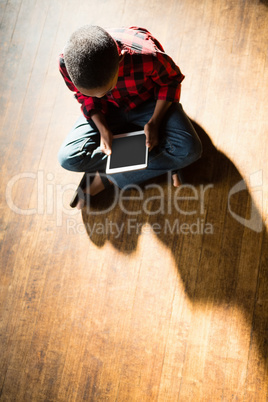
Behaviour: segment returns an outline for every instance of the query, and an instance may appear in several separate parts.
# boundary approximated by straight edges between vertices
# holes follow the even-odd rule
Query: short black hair
[[[85,25],[74,32],[67,43],[64,50],[64,58],[67,70],[73,83],[78,87],[86,89],[98,88],[107,84],[117,70],[119,62],[119,56],[116,43],[109,33],[99,26],[89,25]]]

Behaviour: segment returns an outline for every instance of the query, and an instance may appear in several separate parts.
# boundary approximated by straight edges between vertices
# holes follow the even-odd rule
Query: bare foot
[[[172,175],[173,183],[174,187],[178,187],[182,184],[181,183],[177,174],[178,173],[176,173]]]
[[[85,201],[85,200],[81,198],[80,197],[76,206],[77,209],[80,210],[84,207]]]
[[[96,195],[105,189],[104,185],[98,172],[97,172],[93,180],[90,185],[83,189],[84,194],[89,194],[93,196]],[[85,203],[85,199],[83,198],[79,198],[79,200],[76,206],[78,210],[79,209],[82,209]]]

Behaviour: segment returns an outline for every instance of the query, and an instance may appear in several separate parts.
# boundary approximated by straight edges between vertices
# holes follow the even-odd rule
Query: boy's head
[[[81,93],[90,96],[102,96],[116,85],[120,58],[116,44],[112,37],[102,28],[97,26],[87,25],[75,31],[71,36],[64,50],[64,58],[67,70],[74,84]]]

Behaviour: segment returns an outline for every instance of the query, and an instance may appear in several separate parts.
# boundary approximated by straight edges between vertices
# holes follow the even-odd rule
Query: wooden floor
[[[268,401],[268,240],[267,236],[268,188],[268,107],[268,2],[263,0],[97,0],[1,0],[0,69],[1,96],[0,103],[1,202],[0,385],[0,401]],[[86,212],[72,211],[67,204],[81,175],[65,171],[57,163],[57,150],[80,112],[79,106],[65,86],[57,68],[57,58],[71,32],[84,23],[93,23],[104,27],[136,25],[148,28],[157,37],[185,74],[181,101],[201,137],[204,147],[204,157],[184,172],[189,186],[176,191],[170,186],[170,177],[163,177],[142,187],[141,192],[111,193],[98,197]]]

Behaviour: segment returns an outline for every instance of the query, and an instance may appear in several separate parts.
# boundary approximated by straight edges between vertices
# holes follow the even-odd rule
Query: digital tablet
[[[109,174],[124,172],[135,170],[144,169],[147,167],[148,159],[148,147],[146,147],[146,137],[144,131],[137,131],[133,132],[115,135],[112,142],[112,151],[111,155],[108,155],[106,169],[106,173]]]

